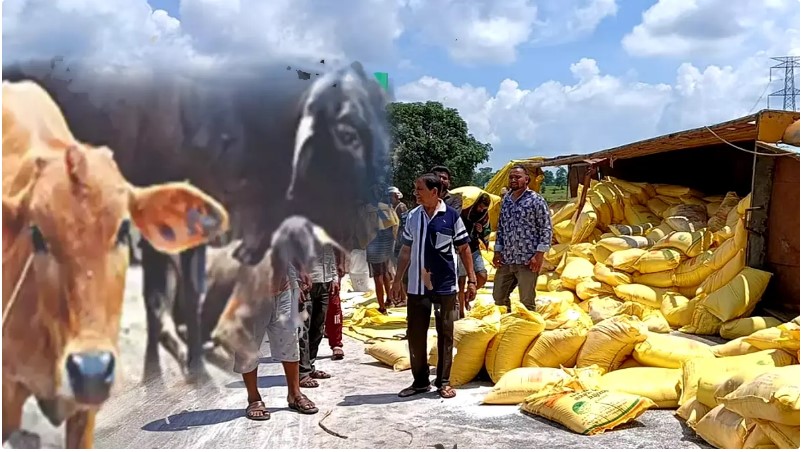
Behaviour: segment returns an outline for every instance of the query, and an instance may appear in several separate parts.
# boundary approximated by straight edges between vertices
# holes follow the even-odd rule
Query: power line
[[[796,88],[795,74],[795,70],[800,67],[800,56],[787,56],[783,57],[771,57],[774,60],[780,63],[770,67],[770,82],[775,70],[784,70],[784,85],[782,90],[776,91],[768,95],[767,102],[768,109],[771,97],[783,97],[783,110],[797,111],[797,105],[796,99],[800,94],[800,90]]]

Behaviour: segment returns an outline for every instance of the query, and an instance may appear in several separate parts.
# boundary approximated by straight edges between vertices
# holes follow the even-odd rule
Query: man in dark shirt
[[[482,288],[487,280],[487,272],[480,249],[480,241],[484,243],[486,248],[489,245],[488,238],[491,232],[488,213],[491,203],[490,196],[486,193],[482,193],[471,206],[461,211],[461,217],[469,233],[470,240],[469,244],[472,256],[473,264],[477,279],[477,290]],[[460,305],[460,318],[465,317],[465,309],[470,309],[470,305],[465,298],[465,284],[467,275],[467,271],[460,261],[458,264],[458,297]]]
[[[415,182],[415,196],[419,205],[409,212],[402,238],[402,245],[397,276],[393,284],[392,293],[396,295],[402,290],[400,277],[410,269],[408,283],[407,328],[413,384],[399,393],[400,398],[430,391],[427,343],[432,307],[434,306],[438,353],[437,373],[434,382],[441,397],[450,398],[457,394],[449,383],[453,349],[453,324],[458,314],[457,305],[457,252],[467,270],[468,278],[467,300],[474,300],[476,293],[476,281],[469,246],[469,236],[459,212],[448,206],[439,198],[443,188],[441,181],[435,174],[425,174]]]
[[[430,171],[439,177],[442,183],[442,187],[440,195],[446,205],[455,209],[458,213],[462,211],[462,204],[463,200],[461,195],[457,194],[456,195],[449,192],[450,187],[451,175],[450,170],[444,166],[436,166]]]

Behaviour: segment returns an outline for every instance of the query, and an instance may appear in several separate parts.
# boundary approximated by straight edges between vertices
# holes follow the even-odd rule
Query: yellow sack
[[[655,273],[674,269],[680,264],[684,257],[678,250],[667,248],[666,249],[652,250],[648,251],[640,256],[636,262],[631,267],[641,273]]]
[[[625,272],[630,272],[634,270],[634,265],[642,255],[643,255],[648,251],[640,249],[629,249],[614,252],[604,261],[605,265]]]
[[[770,328],[758,331],[744,338],[745,342],[759,349],[780,349],[792,353],[800,350],[800,325],[792,321]]]
[[[619,305],[616,315],[620,315],[623,314],[635,316],[641,320],[647,328],[648,331],[655,333],[669,333],[671,330],[670,326],[659,310],[652,309],[636,302],[626,302]]]
[[[595,262],[602,263],[606,262],[609,257],[612,253],[604,247],[597,244],[593,248],[592,252]]]
[[[562,272],[561,279],[565,288],[570,289],[575,289],[577,284],[583,280],[592,277],[594,264],[586,259],[580,257],[570,256],[567,259],[565,267]]]
[[[633,283],[659,288],[670,288],[674,287],[673,276],[673,270],[664,271],[655,273],[646,273],[644,274],[636,272],[632,275]]]
[[[523,402],[525,398],[535,393],[544,395],[556,392],[563,391],[569,379],[568,374],[561,369],[557,368],[521,367],[509,371],[496,383],[490,392],[485,395],[483,404],[498,404],[502,405],[509,404],[514,405]]]
[[[636,204],[628,204],[630,205],[625,205],[624,212],[627,224],[634,225],[638,225],[646,223],[656,223],[660,222],[661,218],[652,213],[647,206]]]
[[[698,421],[698,423],[693,427],[696,433],[706,441],[715,447],[723,449],[742,449],[748,433],[746,421],[743,417],[724,408],[720,405],[713,409]]]
[[[759,429],[763,431],[779,449],[800,449],[800,426],[789,426],[760,420],[756,420]]]
[[[746,262],[746,256],[745,251],[741,248],[733,258],[720,269],[712,273],[697,289],[697,294],[705,293],[710,294],[723,287],[731,281],[744,269]]]
[[[608,391],[626,393],[643,397],[652,400],[658,408],[678,408],[678,400],[680,396],[681,370],[652,367],[632,367],[634,368],[619,369],[603,375],[600,379],[600,388]]]
[[[678,328],[689,324],[692,320],[694,306],[686,296],[673,292],[665,292],[662,297],[660,311],[671,327]]]
[[[694,428],[698,421],[703,418],[706,414],[710,412],[711,408],[701,403],[694,397],[689,400],[681,404],[675,414],[686,421],[689,427]]]
[[[552,215],[552,224],[556,224],[561,222],[565,220],[569,220],[573,216],[576,211],[578,206],[578,202],[571,200],[573,201],[568,201],[565,205]]]
[[[684,196],[691,196],[699,198],[705,196],[697,190],[689,188],[684,186],[665,184],[652,184],[654,187],[658,195],[660,195],[677,198]]]
[[[678,250],[688,257],[696,257],[708,249],[712,246],[713,236],[706,228],[695,232],[685,232],[677,231],[669,233],[668,235],[657,241],[651,249],[656,250],[669,248]]]
[[[800,365],[790,365],[769,370],[751,381],[743,384],[734,391],[718,400],[729,410],[745,417],[755,418],[785,425],[800,425]]]
[[[619,309],[624,302],[613,296],[605,296],[603,297],[598,297],[587,300],[588,312],[593,324],[595,324],[617,315]]]
[[[364,354],[369,355],[383,364],[387,365],[392,367],[394,371],[398,372],[407,370],[411,368],[408,341],[383,341],[365,345]]]
[[[632,355],[635,360],[645,366],[680,369],[683,363],[693,359],[708,358],[715,358],[709,345],[688,338],[663,334],[649,333],[646,340],[636,345]]]
[[[664,213],[670,206],[670,205],[661,199],[655,197],[647,201],[646,205],[653,214],[658,217],[662,218]]]
[[[711,408],[720,405],[719,399],[733,392],[745,383],[753,380],[766,372],[765,366],[746,366],[738,369],[732,369],[722,372],[712,372],[705,374],[700,377],[697,390],[696,399],[700,402]]]
[[[721,344],[711,347],[711,349],[716,357],[738,356],[752,353],[763,350],[746,342],[744,337],[740,337],[723,344]]]
[[[562,286],[562,283],[560,279],[560,275],[555,272],[547,272],[538,276],[536,284],[536,291],[550,291],[549,284],[555,281],[559,283],[559,288],[556,288],[556,290],[560,290]]]
[[[743,449],[777,449],[777,445],[772,440],[757,424],[756,420],[750,420],[752,421],[747,423],[748,433],[743,446]]]
[[[605,227],[611,223],[613,214],[612,209],[603,196],[595,189],[588,192],[587,202],[591,204],[597,215],[597,226]]]
[[[645,340],[647,331],[645,326],[640,320],[633,316],[620,315],[599,322],[590,329],[585,343],[580,351],[577,361],[578,367],[585,367],[596,364],[606,372],[617,369],[632,352],[635,344]]]
[[[711,293],[701,301],[701,305],[708,311],[723,322],[749,314],[760,299],[767,287],[772,274],[764,271],[746,267],[732,280],[724,286]]]
[[[578,326],[571,328],[562,328],[544,331],[532,343],[526,352],[523,362],[523,367],[544,367],[557,368],[561,366],[571,367],[575,365],[580,350],[586,339],[589,328],[582,326]]]
[[[620,236],[610,237],[602,239],[597,243],[597,246],[603,246],[612,252],[630,249],[647,249],[654,245],[654,242],[642,236],[634,236],[622,235]]]
[[[488,347],[485,359],[485,366],[492,381],[497,382],[507,372],[521,366],[526,351],[533,340],[544,330],[545,322],[540,314],[523,310],[503,316],[498,334],[493,338]]]
[[[498,331],[498,325],[467,317],[454,322],[453,343],[453,358],[450,376],[451,386],[458,387],[468,383],[474,379],[482,369],[488,345]],[[437,346],[435,343],[429,355],[429,363],[437,364]]]
[[[598,222],[598,217],[591,203],[586,201],[582,207],[582,211],[578,215],[575,213],[574,227],[571,234],[571,244],[576,244],[581,242],[591,235]]]
[[[717,207],[708,222],[708,227],[711,232],[715,232],[721,229],[726,225],[726,221],[730,211],[736,207],[739,201],[737,193],[733,192],[728,192],[722,201],[716,204]]]
[[[625,301],[631,301],[640,303],[652,308],[660,309],[662,305],[664,296],[672,291],[669,290],[651,287],[641,284],[625,284],[614,287],[615,296]]]
[[[758,331],[778,326],[783,322],[773,317],[748,317],[729,321],[723,324],[719,332],[721,337],[727,339],[734,339],[748,336]]]
[[[666,236],[670,233],[674,231],[670,225],[664,221],[652,228],[644,235],[651,240],[656,242]]]
[[[614,293],[613,288],[609,285],[591,278],[578,282],[575,289],[578,297],[583,300],[587,300],[591,298],[598,297],[606,295],[610,295]]]
[[[654,402],[646,398],[630,394],[600,390],[584,390],[586,391],[570,392],[535,398],[529,398],[521,405],[521,411],[540,416],[563,425],[574,432],[586,435],[594,435],[614,428],[635,419],[648,409],[655,406]]]
[[[596,263],[592,252],[596,245],[589,243],[577,243],[579,244],[570,245],[569,250],[569,255],[574,256],[580,257],[584,258],[588,260],[592,263]]]
[[[693,312],[690,324],[684,326],[679,329],[680,333],[703,335],[716,335],[720,328],[723,322],[709,311],[703,304],[708,296],[703,294],[693,298],[690,302],[693,306]]]
[[[733,371],[746,366],[766,366],[768,370],[775,367],[787,366],[795,363],[795,357],[781,350],[765,350],[763,351],[740,356],[694,359],[683,363],[682,368],[683,374],[682,393],[680,404],[684,403],[697,395],[699,381],[702,376],[712,372],[720,374]]]
[[[632,283],[632,279],[630,275],[626,273],[614,270],[614,269],[602,263],[598,262],[594,266],[594,278],[597,280],[607,284],[612,287],[615,287],[622,284],[628,284]]]
[[[703,282],[716,270],[713,266],[714,251],[708,250],[693,258],[683,261],[673,272],[673,281],[676,286],[681,287],[697,287]]]
[[[651,223],[647,223],[639,225],[634,225],[612,224],[607,227],[611,231],[611,235],[603,238],[623,236],[645,236],[646,232],[653,228],[655,225]]]
[[[554,265],[558,265],[564,254],[568,252],[571,246],[567,244],[558,244],[556,245],[552,245],[550,249],[544,254],[544,260]],[[492,255],[491,260],[492,262]]]

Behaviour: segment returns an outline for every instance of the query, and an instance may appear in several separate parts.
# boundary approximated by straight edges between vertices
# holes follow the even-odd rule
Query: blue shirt
[[[497,230],[494,251],[501,252],[505,264],[527,265],[536,252],[547,252],[551,246],[552,236],[552,228],[551,219],[547,203],[539,194],[530,189],[526,189],[518,199],[514,201],[512,193],[505,195],[503,199]]]
[[[409,294],[416,295],[436,294],[441,295],[452,295],[457,293],[457,255],[456,248],[469,242],[468,232],[458,212],[440,200],[433,216],[430,218],[421,205],[409,211],[401,239],[403,245],[410,246],[410,261],[407,290]],[[424,269],[429,272],[433,289],[426,289],[422,275]]]

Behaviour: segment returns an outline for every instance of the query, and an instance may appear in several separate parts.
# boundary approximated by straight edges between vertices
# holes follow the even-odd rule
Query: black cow
[[[89,64],[41,61],[5,66],[2,78],[14,81],[28,78],[42,85],[59,104],[74,135],[81,141],[110,147],[124,176],[136,185],[187,179],[222,202],[232,215],[232,238],[242,239],[233,256],[246,265],[259,264],[269,247],[273,247],[274,268],[286,268],[287,260],[306,261],[298,241],[300,230],[307,231],[316,223],[346,249],[365,246],[374,232],[374,225],[364,224],[359,210],[366,204],[376,204],[385,189],[389,158],[389,136],[385,116],[386,97],[377,82],[357,63],[325,73],[311,80],[301,80],[286,65],[237,64],[190,71],[177,64],[175,68],[97,70]],[[204,246],[175,256],[165,256],[144,243],[142,258],[148,326],[147,374],[158,371],[158,343],[164,343],[177,358],[184,358],[191,375],[202,369],[202,339],[208,338],[210,326],[200,328],[200,299],[204,290]],[[177,345],[173,329],[164,327],[171,317],[186,327],[186,353]],[[178,304],[173,306],[169,275],[172,269],[177,277]]]

